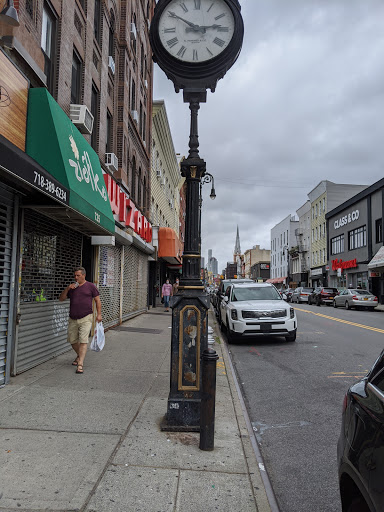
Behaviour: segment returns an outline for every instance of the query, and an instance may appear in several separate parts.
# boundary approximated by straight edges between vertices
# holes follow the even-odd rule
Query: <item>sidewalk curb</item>
[[[220,349],[225,365],[231,395],[233,403],[246,462],[247,463],[249,476],[253,491],[257,509],[267,512],[279,512],[279,510],[270,481],[264,467],[261,454],[249,420],[241,392],[230,357],[226,343],[222,335],[213,310],[211,308],[210,312],[215,334],[220,340]]]

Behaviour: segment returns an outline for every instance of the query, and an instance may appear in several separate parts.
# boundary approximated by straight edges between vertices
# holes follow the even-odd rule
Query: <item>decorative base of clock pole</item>
[[[209,295],[205,293],[201,285],[200,290],[192,289],[183,289],[171,299],[172,317],[171,364],[170,387],[166,415],[161,425],[161,429],[167,431],[199,431],[200,423],[201,387],[202,383],[201,366],[201,355],[208,346],[208,310],[210,306]]]

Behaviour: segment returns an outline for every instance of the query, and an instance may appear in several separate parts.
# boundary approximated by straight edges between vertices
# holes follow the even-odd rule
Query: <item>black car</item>
[[[317,287],[308,297],[308,305],[315,304],[319,307],[321,304],[325,304],[328,306],[332,306],[334,297],[339,294],[337,288],[325,287]]]
[[[350,387],[344,399],[341,432],[339,439],[337,451],[338,455],[339,483],[343,512],[384,512],[384,349],[367,376]]]

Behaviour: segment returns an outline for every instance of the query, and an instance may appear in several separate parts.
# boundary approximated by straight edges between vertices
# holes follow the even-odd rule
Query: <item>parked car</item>
[[[234,282],[239,283],[244,282],[248,282],[253,283],[255,282],[251,279],[246,278],[242,279],[229,279],[220,281],[219,287],[218,288],[216,292],[213,296],[212,299],[212,303],[215,310],[216,315],[218,318],[220,324],[220,304],[224,296],[226,290],[229,285]]]
[[[319,307],[321,304],[325,304],[328,306],[332,305],[334,297],[339,294],[337,288],[324,287],[317,287],[308,297],[308,304],[315,304]]]
[[[345,396],[343,406],[341,431],[337,448],[339,480],[339,485],[343,512],[379,512],[384,511],[384,370],[384,349],[367,376],[351,386]]]
[[[378,304],[378,298],[367,290],[359,289],[347,289],[340,292],[340,294],[333,299],[333,305],[335,308],[340,307],[344,307],[347,309],[351,309],[352,307],[359,308],[367,308],[372,311]]]
[[[281,291],[286,295],[286,299],[284,299],[288,302],[291,302],[292,295],[294,290],[293,288],[288,288],[288,289]]]
[[[314,288],[312,287],[297,287],[293,292],[291,298],[291,302],[293,303],[295,302],[299,304],[301,302],[308,302],[308,296],[313,292]]]
[[[288,305],[281,295],[273,285],[269,283],[231,283],[227,288],[223,299],[220,306],[221,329],[227,331],[227,337],[229,342],[233,342],[236,337],[256,336],[260,335],[265,336],[284,336],[286,340],[292,342],[296,340],[297,321],[294,309]]]

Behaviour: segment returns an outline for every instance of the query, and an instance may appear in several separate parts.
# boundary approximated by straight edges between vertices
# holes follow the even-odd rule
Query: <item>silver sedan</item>
[[[340,307],[345,307],[346,309],[357,308],[367,308],[372,311],[378,304],[378,298],[371,293],[367,290],[359,289],[346,289],[348,290],[341,291],[339,295],[335,296],[333,300],[333,305],[335,308]]]

